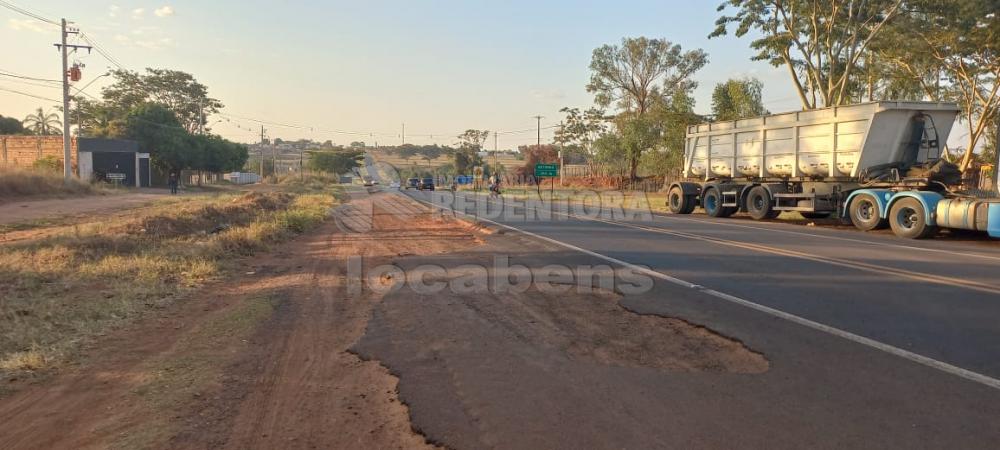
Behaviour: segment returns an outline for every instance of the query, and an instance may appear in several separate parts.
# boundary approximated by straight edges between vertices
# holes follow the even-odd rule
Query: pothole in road
[[[583,294],[572,291],[558,295],[529,292],[505,297],[494,304],[500,306],[489,314],[517,331],[520,336],[562,349],[574,359],[587,360],[601,364],[628,367],[644,367],[673,371],[759,374],[769,370],[769,361],[760,353],[754,351],[739,341],[722,335],[702,326],[675,318],[640,314],[628,310],[619,304],[620,295],[604,291]],[[490,306],[478,303],[476,309]]]

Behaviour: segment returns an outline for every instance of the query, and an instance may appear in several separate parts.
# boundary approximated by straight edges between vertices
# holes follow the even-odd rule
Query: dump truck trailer
[[[960,110],[955,103],[880,101],[689,126],[687,130],[683,175],[685,181],[673,182],[668,188],[667,207],[675,214],[689,214],[701,206],[707,215],[722,218],[743,211],[758,220],[773,218],[783,211],[795,211],[810,219],[838,217],[865,231],[889,227],[901,238],[927,238],[942,228],[984,231],[994,238],[1000,238],[1000,199],[979,199],[956,190],[961,180],[957,167],[943,158],[943,149]]]

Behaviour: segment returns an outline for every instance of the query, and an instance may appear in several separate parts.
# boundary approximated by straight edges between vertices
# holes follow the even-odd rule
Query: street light
[[[78,89],[79,93],[85,90],[91,85],[99,79],[106,76],[109,76],[113,73],[109,72],[107,72],[103,74],[96,77],[88,83],[82,88]]]
[[[77,107],[78,105],[77,113],[78,133],[78,137],[83,137],[83,125],[81,115],[81,109],[79,106],[79,101],[77,101]],[[90,86],[99,79],[106,76],[110,76],[112,74],[110,71],[98,76],[93,79],[82,88],[75,90],[79,93],[82,93]],[[79,97],[74,96],[74,100]]]

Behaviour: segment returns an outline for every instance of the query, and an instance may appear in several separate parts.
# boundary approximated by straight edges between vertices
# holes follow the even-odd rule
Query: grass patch
[[[54,369],[72,357],[83,341],[133,320],[147,311],[164,307],[193,290],[225,274],[237,257],[256,253],[313,227],[325,219],[335,202],[331,195],[317,194],[294,195],[279,193],[226,194],[191,198],[182,203],[151,208],[116,222],[77,225],[56,234],[0,246],[0,377],[19,377]]]
[[[41,169],[7,168],[0,168],[0,202],[14,201],[33,196],[67,196],[101,194],[107,193],[109,191],[101,186],[74,178],[65,181],[61,172]]]
[[[321,173],[315,173],[304,177],[299,174],[291,174],[278,176],[277,183],[284,191],[298,193],[330,193],[332,189],[331,186],[339,184],[339,179],[336,175]]]

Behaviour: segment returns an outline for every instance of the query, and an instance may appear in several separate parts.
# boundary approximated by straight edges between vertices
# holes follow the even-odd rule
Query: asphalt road
[[[554,213],[549,221],[523,214],[525,204],[508,200],[505,207],[514,213],[494,218],[496,222],[622,261],[643,266],[675,278],[952,365],[1000,380],[1000,269],[1000,245],[994,242],[910,241],[887,235],[777,223],[708,218],[702,215],[680,216],[655,213],[646,220],[617,220],[610,218]],[[466,194],[467,213],[476,215],[476,201],[489,201]],[[431,200],[429,193],[409,193],[417,199]]]
[[[907,241],[885,234],[780,223],[657,214],[635,220],[554,213],[550,220],[526,219],[525,204],[508,201],[503,207],[509,213],[482,217],[548,245],[548,249],[516,257],[530,268],[550,263],[639,265],[658,275],[652,292],[623,298],[622,305],[633,312],[682,319],[739,341],[768,358],[770,370],[757,376],[698,376],[613,370],[561,360],[559,354],[533,355],[518,341],[453,310],[468,299],[452,298],[410,309],[402,299],[387,298],[359,346],[361,353],[378,360],[400,375],[401,393],[410,406],[415,427],[455,447],[493,446],[498,433],[505,432],[501,447],[533,446],[570,448],[590,443],[597,447],[802,447],[993,447],[1000,439],[1000,282],[1000,246],[996,242],[949,240]],[[443,336],[463,336],[476,349],[439,347],[432,362],[421,358],[422,346]],[[466,194],[465,212],[478,216],[485,198]],[[463,404],[470,426],[446,412]],[[409,197],[430,202],[434,193],[407,191]],[[489,381],[492,371],[503,371],[506,383]],[[476,398],[456,398],[444,393],[456,391]],[[509,417],[511,410],[525,411],[519,419]]]

